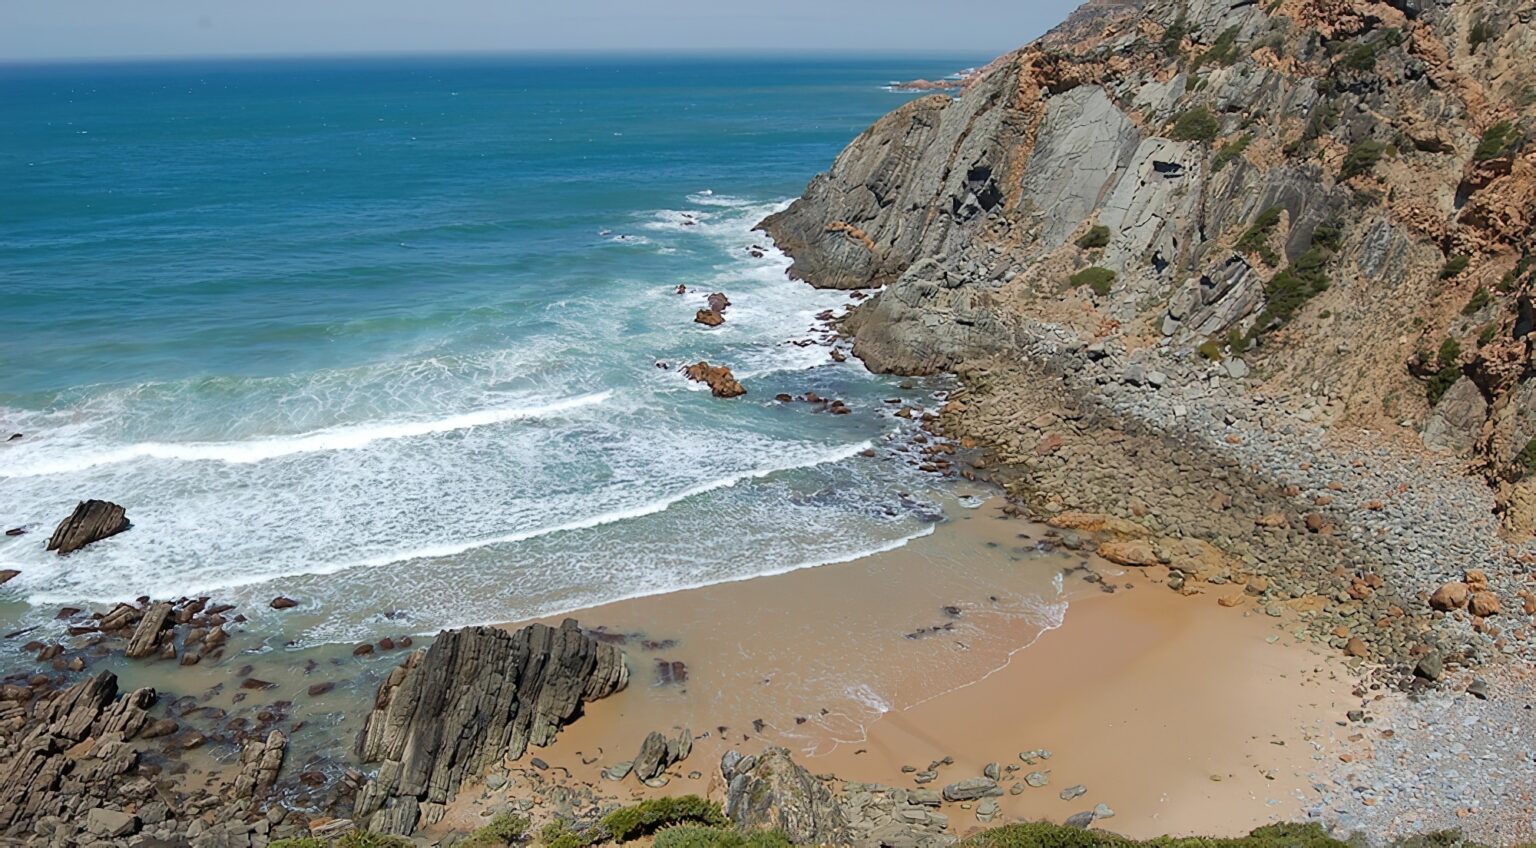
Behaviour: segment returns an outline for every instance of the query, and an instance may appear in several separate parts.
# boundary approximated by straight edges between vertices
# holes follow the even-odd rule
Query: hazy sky
[[[1081,0],[626,0],[175,0],[0,0],[0,61],[73,58],[533,50],[776,49],[788,48],[999,53],[1027,42],[1062,19]]]

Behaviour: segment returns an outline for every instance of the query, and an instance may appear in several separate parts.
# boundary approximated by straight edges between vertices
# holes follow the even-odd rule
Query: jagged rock
[[[714,397],[733,398],[746,394],[746,389],[736,379],[728,366],[713,366],[705,360],[687,367],[682,371],[688,379],[708,385]]]
[[[725,321],[724,317],[717,311],[712,309],[701,309],[697,311],[694,319],[695,323],[710,327],[717,327],[723,324]]]
[[[1000,796],[1004,794],[997,781],[986,777],[978,777],[965,780],[945,786],[942,793],[945,800],[952,802],[971,801],[983,798]]]
[[[135,816],[125,812],[103,808],[93,808],[85,816],[85,830],[96,836],[112,839],[126,837],[138,831],[141,821]]]
[[[606,697],[624,688],[629,677],[621,651],[584,636],[575,620],[566,620],[558,629],[536,624],[511,633],[483,626],[442,632],[429,649],[416,651],[382,683],[359,742],[358,755],[364,763],[379,763],[378,774],[358,792],[353,816],[377,832],[408,835],[416,830],[428,805],[445,805],[463,782],[503,760],[521,758],[529,745],[543,746],[552,742],[560,727],[577,715],[583,703]]]
[[[272,730],[264,740],[247,740],[242,745],[240,771],[233,784],[233,796],[238,799],[250,799],[259,803],[266,798],[275,784],[285,756],[287,739],[280,731]]]
[[[20,575],[20,571],[12,569],[0,569],[0,585],[3,585],[16,577]]]
[[[172,604],[168,602],[161,602],[151,605],[140,620],[131,637],[125,652],[128,658],[143,658],[148,657],[160,650],[159,640],[172,610]]]
[[[60,523],[47,544],[46,549],[62,555],[71,553],[92,543],[127,530],[130,525],[124,507],[107,501],[87,500],[79,503],[72,514]]]
[[[777,829],[783,831],[793,844],[846,844],[851,841],[846,818],[829,788],[793,760],[787,748],[767,748],[759,757],[748,757],[737,761],[732,769],[726,796],[725,812],[730,819],[743,829]]]
[[[722,315],[731,304],[727,296],[721,292],[714,292],[707,296],[707,302],[709,310]]]

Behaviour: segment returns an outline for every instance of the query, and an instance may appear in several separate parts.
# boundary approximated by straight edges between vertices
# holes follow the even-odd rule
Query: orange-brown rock
[[[702,361],[686,367],[683,372],[688,379],[707,384],[714,396],[724,398],[733,398],[746,394],[746,389],[736,379],[728,366],[712,366],[706,361]]]
[[[1097,549],[1097,554],[1103,558],[1117,564],[1134,567],[1144,567],[1159,564],[1159,560],[1151,543],[1144,540],[1117,540],[1103,542]]]
[[[1472,593],[1468,605],[1468,609],[1471,614],[1480,618],[1497,615],[1501,612],[1501,605],[1498,597],[1495,593],[1488,591],[1480,591]]]
[[[723,324],[725,319],[719,312],[712,309],[699,309],[696,314],[693,322],[710,327],[717,327]]]
[[[1444,611],[1451,611],[1463,608],[1469,602],[1470,590],[1467,584],[1460,582],[1451,582],[1441,586],[1430,596],[1429,603],[1433,609]]]

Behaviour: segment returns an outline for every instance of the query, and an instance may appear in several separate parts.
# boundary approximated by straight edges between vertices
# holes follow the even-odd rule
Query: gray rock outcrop
[[[362,787],[356,801],[354,818],[376,832],[409,835],[422,824],[437,820],[462,783],[497,763],[522,757],[529,745],[544,746],[553,741],[560,728],[578,715],[584,703],[617,693],[627,684],[628,673],[621,650],[586,637],[569,618],[558,629],[535,623],[512,634],[495,628],[479,627],[443,632],[428,649],[416,651],[382,684],[358,745],[361,761],[378,764],[377,774]]]
[[[87,500],[79,503],[72,514],[58,525],[47,544],[46,549],[65,556],[92,543],[127,530],[130,525],[124,507],[110,502],[98,500]]]

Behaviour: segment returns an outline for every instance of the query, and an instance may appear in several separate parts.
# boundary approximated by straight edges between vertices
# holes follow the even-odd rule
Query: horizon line
[[[490,50],[366,50],[339,52],[212,53],[202,54],[153,54],[122,56],[68,56],[25,58],[20,59],[0,57],[0,68],[61,66],[198,63],[203,62],[275,62],[300,60],[323,61],[413,59],[473,59],[557,57],[580,58],[610,57],[619,58],[708,57],[713,58],[746,57],[755,59],[841,56],[958,58],[964,56],[1000,56],[1019,47],[996,51],[986,48],[914,49],[813,47],[803,48],[752,48],[748,49],[677,47],[603,48],[517,48]]]

